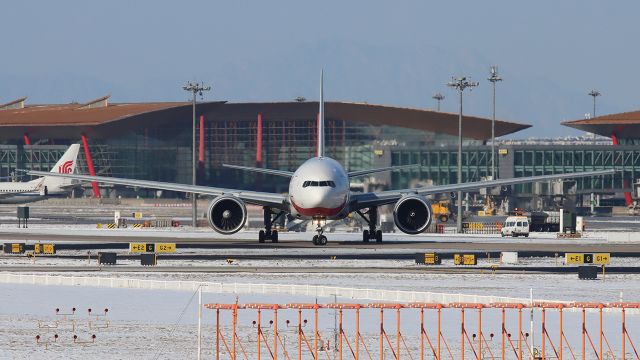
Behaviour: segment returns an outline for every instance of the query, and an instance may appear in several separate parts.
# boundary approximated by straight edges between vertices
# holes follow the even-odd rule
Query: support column
[[[628,206],[632,204],[632,197],[630,192],[624,192],[625,201],[625,205]],[[614,146],[620,145],[619,144],[619,140],[616,134],[612,132],[611,136],[612,142]],[[630,186],[628,181],[624,181],[624,186],[626,187]]]
[[[256,151],[256,167],[262,167],[263,158],[262,149],[263,126],[262,115],[263,114],[259,113],[257,119],[257,128]]]
[[[89,148],[87,139],[86,134],[82,133],[81,137],[85,154],[88,169],[91,176],[96,176],[93,162]],[[97,182],[92,182],[92,187],[95,198],[100,198],[100,190],[98,186]]]
[[[199,126],[200,124],[199,133],[199,162],[201,166],[204,164],[205,158],[205,130],[204,117],[202,114],[200,117],[200,121]]]

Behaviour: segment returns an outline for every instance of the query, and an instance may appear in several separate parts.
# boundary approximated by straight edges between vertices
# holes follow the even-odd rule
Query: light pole
[[[491,170],[492,180],[496,180],[495,171],[495,130],[496,108],[496,83],[503,80],[498,74],[497,70],[497,66],[491,66],[490,71],[491,75],[487,80],[493,83],[493,111],[491,131]]]
[[[468,81],[466,77],[461,77],[457,78],[453,77],[451,81],[447,85],[456,89],[459,93],[459,103],[460,101],[458,128],[458,144],[457,167],[457,182],[462,184],[462,125],[463,103],[463,91],[468,87],[472,88],[478,86],[480,83]],[[462,191],[457,191],[457,198],[458,202],[457,207],[457,215],[456,220],[458,233],[462,233]]]
[[[587,94],[593,97],[593,111],[592,118],[595,118],[596,116],[596,97],[600,96],[602,94],[598,91],[599,90],[593,89]]]
[[[442,94],[438,92],[438,93],[431,97],[437,101],[437,110],[439,113],[440,109],[440,105],[441,101],[445,98]]]
[[[202,96],[202,92],[211,90],[211,86],[206,86],[202,83],[198,84],[198,83],[187,82],[187,83],[183,88],[184,90],[192,93],[192,112],[193,116],[192,137],[192,185],[196,185],[196,138],[196,94]],[[192,192],[192,225],[195,229],[197,226],[197,194]]]

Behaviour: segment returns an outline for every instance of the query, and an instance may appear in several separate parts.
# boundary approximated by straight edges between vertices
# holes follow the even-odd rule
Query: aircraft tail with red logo
[[[72,144],[66,151],[50,171],[52,173],[72,174],[75,172],[80,145],[78,144]],[[52,194],[67,192],[69,187],[73,186],[77,182],[72,182],[71,179],[45,176],[42,185],[45,193]],[[35,179],[34,181],[38,181],[41,179]]]

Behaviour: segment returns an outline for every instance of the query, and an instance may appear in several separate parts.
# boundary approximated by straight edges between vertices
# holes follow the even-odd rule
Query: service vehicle
[[[503,226],[501,232],[502,237],[509,236],[515,237],[522,236],[529,237],[529,221],[528,217],[524,216],[509,216],[505,221]]]

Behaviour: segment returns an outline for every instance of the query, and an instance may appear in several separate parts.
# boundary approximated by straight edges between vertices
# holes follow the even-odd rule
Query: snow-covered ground
[[[194,358],[196,349],[197,298],[195,293],[174,291],[86,288],[82,287],[0,284],[0,359],[101,358],[128,359],[155,359]],[[167,280],[181,280],[291,284],[311,284],[407,290],[417,290],[485,295],[499,295],[527,298],[532,287],[535,298],[581,301],[640,301],[640,275],[610,275],[603,281],[579,281],[574,275],[526,275],[464,274],[397,274],[387,273],[350,275],[346,274],[154,274],[117,273],[111,276],[153,278]],[[274,295],[260,296],[204,293],[203,303],[253,303],[334,302],[333,298],[320,298]],[[67,313],[73,307],[77,307],[77,329],[72,331],[70,322],[61,321],[58,329],[38,329],[38,320],[51,325],[62,317],[53,315],[56,307]],[[87,308],[98,309],[109,308],[109,327],[105,329],[89,329]],[[374,347],[378,311],[368,310],[362,314],[362,331],[369,343]],[[214,314],[212,310],[204,310],[205,358],[212,358]],[[443,326],[444,335],[453,343],[459,336],[459,313],[450,308]],[[255,329],[251,324],[256,313],[246,312],[239,319],[240,339],[246,347]],[[568,312],[565,316],[565,330],[569,339],[575,341],[579,333],[579,314]],[[616,346],[619,342],[616,332],[619,328],[619,315],[607,314],[605,327],[609,341]],[[499,334],[499,315],[497,310],[485,310],[483,331]],[[415,350],[416,318],[407,313],[403,322],[403,331]],[[333,325],[333,314],[326,309],[320,327],[325,337],[330,337]],[[637,339],[640,332],[640,316],[629,315],[627,326],[631,335]],[[44,339],[52,339],[54,333],[60,336],[58,343],[47,347],[35,344],[35,337],[38,333]],[[95,333],[97,337],[95,343],[84,345],[74,344],[71,337],[76,333],[83,342]],[[469,311],[466,321],[471,333],[476,328],[475,311]],[[395,323],[395,313],[389,310],[385,324],[393,334]],[[295,321],[295,313],[283,311],[279,315],[280,321]],[[557,324],[557,316],[550,310],[547,319],[549,324]],[[230,332],[228,314],[223,317],[226,334]],[[587,315],[591,327],[596,325],[595,315]],[[353,330],[352,314],[349,320],[345,331]],[[536,330],[540,325],[540,312],[535,314]],[[271,313],[266,311],[262,320],[266,322],[271,319]],[[295,338],[291,329],[286,330],[289,341]],[[510,326],[514,326],[515,317],[510,315]],[[313,315],[307,312],[304,317],[311,321]],[[349,299],[337,299],[340,303],[354,301]],[[433,331],[432,320],[427,330]]]
[[[88,288],[73,286],[47,286],[0,284],[0,359],[89,359],[93,358],[134,359],[156,359],[195,358],[197,299],[194,293],[173,291]],[[313,254],[327,255],[325,260],[235,260],[231,265],[223,260],[210,261],[200,260],[161,261],[163,266],[264,267],[378,267],[383,269],[373,273],[339,273],[259,274],[247,272],[237,273],[164,273],[110,272],[107,266],[100,273],[74,272],[73,275],[147,279],[203,281],[235,283],[303,284],[396,290],[425,291],[528,298],[531,288],[536,299],[601,302],[625,301],[640,302],[640,275],[607,274],[605,280],[580,281],[575,274],[463,274],[395,273],[398,268],[423,268],[410,260],[341,260],[340,255],[363,253],[378,254],[408,252],[404,249],[392,248],[352,249],[344,248],[285,249],[241,249],[246,255]],[[385,239],[398,240],[489,242],[513,241],[519,243],[640,243],[640,234],[629,232],[615,233],[595,232],[580,240],[560,240],[549,234],[534,234],[531,238],[505,239],[490,235],[423,235],[416,237],[390,233]],[[99,230],[87,225],[38,225],[19,230],[31,234],[63,234],[131,236],[141,235],[159,238],[208,239],[220,237],[206,228],[193,231],[189,228],[157,230]],[[204,302],[249,303],[334,302],[333,298],[296,297],[279,295],[265,295],[204,294]],[[54,315],[55,307],[67,312],[74,305],[78,310],[77,328],[73,331],[69,322],[60,322],[57,329],[38,328],[38,320],[52,325],[60,318]],[[87,308],[100,309],[109,308],[109,327],[101,329],[89,328]],[[205,310],[205,358],[213,358],[213,311]],[[86,266],[86,260],[37,257],[35,265]],[[375,347],[377,313],[372,312],[362,315],[368,327],[364,331],[371,347]],[[240,338],[246,345],[250,334],[256,331],[251,324],[254,314],[247,314],[240,318]],[[562,264],[562,258],[520,258],[521,265],[553,266]],[[458,317],[445,320],[444,332],[453,339],[459,339]],[[619,329],[619,323],[608,314],[606,327],[610,343],[620,344],[614,332]],[[26,257],[0,257],[0,266],[33,265]],[[640,338],[640,316],[629,316],[628,329],[635,342]],[[415,347],[415,317],[408,317],[404,324],[408,342]],[[487,314],[485,331],[499,334],[497,314]],[[330,240],[359,241],[358,233],[330,233]],[[639,260],[631,258],[612,258],[612,266],[636,266]],[[288,241],[309,238],[311,233],[282,233],[281,240]],[[325,315],[321,323],[321,331],[325,334],[332,332],[333,316]],[[51,340],[55,332],[60,336],[58,342],[47,346],[35,344],[35,336],[39,333],[44,341]],[[73,344],[72,337],[75,332],[85,342],[94,332],[97,337],[94,344]],[[139,267],[139,260],[119,260],[118,268]],[[241,232],[231,238],[255,240],[257,232]],[[215,249],[217,255],[236,254],[239,249]],[[579,327],[565,329],[570,340],[579,335]],[[181,253],[210,253],[212,249],[184,249]],[[480,258],[479,265],[498,264],[498,259]],[[394,325],[394,313],[389,312],[386,324],[391,330]],[[575,324],[578,319],[576,314],[567,314],[567,324]],[[292,313],[283,312],[281,320],[296,320]],[[1,225],[0,231],[15,231],[15,226]],[[474,326],[475,312],[468,316],[469,328]],[[66,254],[84,254],[84,251],[65,251]],[[287,341],[291,342],[295,335],[289,330]],[[595,318],[589,314],[589,322],[595,325]],[[452,265],[451,260],[444,260],[444,265]],[[549,322],[554,322],[553,314],[549,314]],[[539,328],[539,312],[535,322]],[[336,299],[345,302],[352,299]]]
[[[169,258],[160,258],[157,264],[169,267],[208,267],[207,271],[214,271],[218,269],[225,271],[232,269],[238,270],[259,267],[269,267],[296,268],[300,267],[351,268],[386,268],[390,270],[397,269],[410,269],[437,270],[439,266],[428,266],[415,264],[414,259],[344,259],[339,256],[349,255],[349,252],[327,252],[325,258],[315,259],[278,259],[277,256],[303,254],[309,254],[299,249],[292,251],[274,251],[274,249],[263,249],[268,250],[257,253],[251,250],[242,251],[243,255],[248,256],[265,257],[265,259],[233,259],[230,265],[226,259],[216,260],[173,260]],[[38,257],[34,260],[21,256],[0,256],[0,266],[68,266],[82,268],[88,266],[98,267],[97,260],[58,258],[48,257],[44,255]],[[557,258],[520,258],[516,266],[539,266],[543,267],[562,266],[576,266],[564,264],[564,255]],[[506,264],[501,264],[499,258],[492,258],[485,255],[479,255],[478,266],[498,266],[502,269],[507,269],[512,265]],[[640,266],[640,262],[637,258],[625,257],[613,257],[609,266]],[[116,267],[121,271],[123,267],[140,267],[140,260],[118,258]],[[238,254],[238,250],[221,249],[215,251],[215,255],[223,257],[228,254],[232,259],[234,254]],[[204,249],[194,249],[190,250],[180,251],[180,254],[203,254],[212,252]],[[86,251],[65,250],[63,254],[82,256],[86,256]],[[453,259],[442,259],[442,266],[454,266]],[[396,253],[388,250],[374,253],[380,255]],[[109,266],[103,266],[102,271],[108,271]],[[266,258],[271,255],[277,258]],[[334,255],[336,259],[331,259]],[[459,267],[463,269],[467,267]]]

